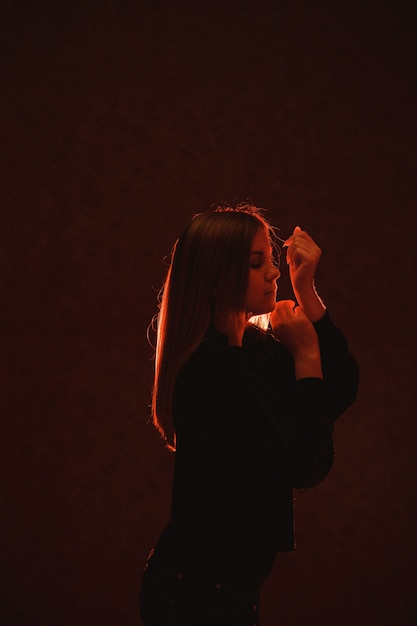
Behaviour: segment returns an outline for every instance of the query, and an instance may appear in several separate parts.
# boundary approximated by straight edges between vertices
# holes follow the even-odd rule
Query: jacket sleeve
[[[333,323],[327,311],[325,316],[314,324],[319,338],[323,371],[323,380],[316,378],[304,378],[296,381],[286,352],[276,341],[268,342],[273,346],[275,355],[274,382],[269,378],[269,390],[275,389],[276,398],[274,412],[269,412],[271,425],[277,432],[279,439],[284,443],[285,465],[288,478],[294,488],[307,488],[316,485],[326,477],[332,466],[334,458],[334,450],[332,437],[334,421],[355,401],[358,385],[358,366],[348,347],[346,339],[341,331]],[[267,389],[259,394],[264,400],[268,397]]]
[[[341,330],[335,326],[327,312],[325,316],[314,324],[319,339],[324,380],[323,401],[323,408],[328,419],[334,421],[344,413],[353,403],[356,397],[359,381],[359,371],[357,362],[349,350],[347,341]]]
[[[332,466],[334,458],[334,450],[332,437],[333,427],[333,422],[329,420],[324,409],[324,382],[318,378],[304,378],[299,380],[293,380],[285,392],[277,396],[274,407],[267,399],[268,395],[267,390],[260,390],[257,399],[258,406],[263,406],[264,410],[258,413],[259,418],[269,422],[269,430],[271,434],[271,439],[276,441],[276,461],[280,466],[286,480],[295,488],[309,488],[321,482],[328,474]],[[259,392],[259,380],[256,386]]]
[[[323,380],[307,378],[295,381],[293,392],[293,405],[291,411],[293,422],[292,430],[293,436],[289,466],[291,473],[291,481],[294,487],[299,488],[311,487],[323,480],[331,469],[334,457],[332,434],[334,421],[344,413],[354,401],[357,393],[359,377],[358,365],[349,350],[347,341],[341,330],[334,325],[327,311],[325,316],[314,324],[319,338],[323,372]]]

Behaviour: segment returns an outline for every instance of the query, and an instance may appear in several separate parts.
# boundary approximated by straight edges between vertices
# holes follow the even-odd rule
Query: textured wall
[[[218,201],[250,199],[269,210],[269,216],[286,237],[297,223],[312,232],[324,251],[317,284],[335,320],[343,327],[362,368],[359,401],[339,423],[336,433],[337,459],[331,476],[317,488],[297,494],[297,552],[280,556],[263,592],[263,626],[366,626],[411,626],[416,624],[416,439],[414,271],[415,263],[415,114],[416,10],[407,2],[262,2],[246,0],[239,2],[16,2],[2,2],[1,32],[4,68],[1,99],[3,164],[1,228],[3,382],[2,419],[2,567],[0,623],[6,626],[138,626],[137,593],[145,556],[168,516],[172,460],[147,422],[152,365],[145,329],[155,310],[155,295],[164,274],[163,258],[189,216]]]

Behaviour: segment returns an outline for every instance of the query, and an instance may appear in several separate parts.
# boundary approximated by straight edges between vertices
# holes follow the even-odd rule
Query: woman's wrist
[[[298,303],[310,320],[312,322],[316,322],[324,316],[326,311],[326,308],[324,303],[318,294],[313,281],[306,289],[296,289],[294,286],[294,292]]]
[[[323,378],[323,374],[322,369],[320,353],[316,354],[300,355],[294,358],[295,374],[296,380],[313,377],[316,378]]]

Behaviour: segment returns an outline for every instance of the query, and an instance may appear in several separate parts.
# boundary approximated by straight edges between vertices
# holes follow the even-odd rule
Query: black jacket
[[[358,366],[349,352],[345,338],[327,314],[315,326],[319,337],[324,379],[308,378],[295,381],[293,358],[272,335],[250,326],[245,333],[242,349],[230,346],[226,337],[213,329],[180,372],[174,391],[174,421],[177,437],[177,446],[172,498],[172,518],[155,548],[154,558],[159,567],[190,573],[193,577],[224,582],[260,582],[268,575],[277,551],[293,550],[294,544],[293,517],[293,488],[311,487],[324,479],[332,466],[334,455],[332,438],[333,422],[354,402],[358,381]]]

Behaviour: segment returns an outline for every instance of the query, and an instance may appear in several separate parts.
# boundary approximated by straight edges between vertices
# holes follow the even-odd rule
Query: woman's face
[[[252,316],[265,314],[274,310],[275,306],[277,287],[277,280],[280,276],[280,272],[278,268],[274,263],[273,252],[266,233],[264,229],[259,229],[253,239],[249,261],[250,265],[249,269],[248,286],[246,296],[246,312]]]

